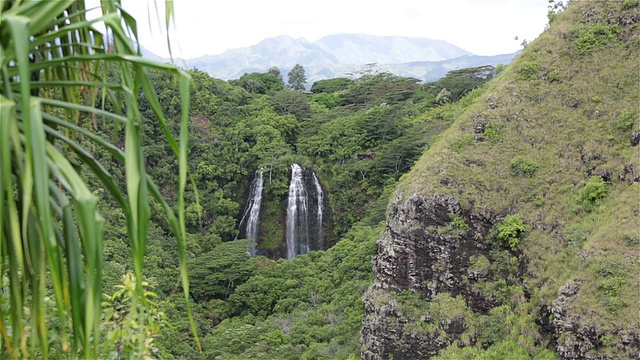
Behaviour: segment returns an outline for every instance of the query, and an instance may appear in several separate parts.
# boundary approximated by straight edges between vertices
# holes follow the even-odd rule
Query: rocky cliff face
[[[499,261],[491,248],[497,246],[486,241],[490,231],[497,221],[494,216],[465,213],[456,196],[434,194],[430,196],[411,195],[407,200],[398,195],[389,212],[386,230],[378,243],[379,251],[373,262],[374,284],[364,296],[365,315],[361,339],[361,355],[363,359],[425,359],[433,357],[452,344],[482,346],[477,341],[479,330],[468,334],[475,314],[481,316],[502,305],[500,300],[491,295],[478,290],[477,285],[484,281],[495,281],[501,276],[494,269],[477,265],[477,258],[484,258],[492,262]],[[600,329],[593,323],[584,321],[585,314],[572,313],[571,304],[579,292],[582,279],[577,278],[562,286],[550,306],[541,305],[536,309],[537,323],[541,335],[562,359],[640,359],[640,333],[623,325],[611,329]],[[435,313],[429,309],[419,315],[411,305],[407,306],[407,293],[423,301],[417,305],[427,308],[442,294],[459,299],[466,312],[455,311]],[[507,280],[510,285],[523,286],[525,299],[533,290],[526,287],[524,264],[521,263]],[[451,227],[452,219],[462,219],[468,226],[463,229]],[[615,353],[600,353],[606,345],[614,345]],[[521,262],[526,262],[526,255],[511,251]]]
[[[454,296],[461,294],[469,301],[470,306],[478,311],[486,311],[494,305],[464,283],[462,278],[468,276],[469,260],[473,255],[489,256],[483,239],[491,226],[491,221],[480,216],[463,215],[458,199],[454,196],[434,196],[428,197],[412,196],[403,203],[395,202],[388,216],[387,228],[379,243],[379,254],[374,260],[374,285],[365,297],[365,310],[366,316],[362,333],[362,356],[366,359],[416,359],[435,355],[440,348],[447,345],[463,331],[464,323],[452,319],[442,329],[451,336],[451,341],[440,342],[432,336],[418,334],[404,329],[405,323],[413,321],[429,321],[425,319],[412,319],[399,308],[399,302],[389,295],[408,291],[424,299],[433,299],[437,294],[447,292]],[[453,216],[465,217],[471,225],[467,230],[456,229],[447,234],[436,231],[450,223]],[[483,277],[487,273],[472,273],[473,277]]]
[[[616,328],[607,330],[600,329],[592,323],[584,324],[581,318],[583,314],[571,314],[570,303],[575,299],[579,291],[582,279],[576,278],[560,288],[558,292],[558,296],[553,302],[550,310],[551,326],[557,353],[562,359],[612,359],[617,358],[640,359],[640,333],[633,329],[628,329],[622,324]],[[620,339],[615,342],[616,354],[604,354],[599,352],[608,340],[615,338]]]
[[[636,1],[575,1],[551,23],[551,27],[527,48],[453,124],[398,185],[399,191],[388,212],[386,229],[378,243],[378,253],[373,262],[374,283],[364,297],[365,312],[361,338],[361,357],[367,359],[485,358],[490,359],[640,359],[640,210],[638,206],[640,142],[638,99],[639,90],[640,4]],[[524,231],[507,221],[512,215],[522,220]]]
[[[362,334],[362,358],[367,359],[414,359],[430,357],[459,338],[465,329],[464,318],[452,316],[439,326],[448,335],[448,339],[440,339],[437,335],[408,330],[405,325],[412,322],[433,320],[426,318],[414,318],[403,311],[401,304],[393,295],[407,291],[425,300],[432,300],[440,293],[447,293],[454,297],[461,295],[473,311],[485,312],[497,305],[495,301],[485,297],[470,285],[469,279],[473,281],[489,276],[488,269],[471,269],[469,260],[475,257],[491,257],[484,239],[492,225],[492,219],[476,214],[465,214],[455,196],[434,195],[427,197],[413,195],[401,203],[397,198],[388,215],[387,228],[379,243],[379,252],[374,261],[374,284],[365,297],[365,317]],[[454,219],[461,219],[468,225],[461,229],[447,226]]]

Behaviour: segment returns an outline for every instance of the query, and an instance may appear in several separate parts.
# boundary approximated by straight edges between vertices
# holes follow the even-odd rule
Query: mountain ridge
[[[363,34],[331,34],[313,42],[300,38],[284,35],[264,39],[253,46],[230,49],[218,55],[207,55],[190,59],[176,59],[178,63],[182,63],[188,68],[196,68],[224,80],[237,79],[245,73],[266,71],[273,66],[279,67],[285,76],[295,64],[301,64],[305,69],[309,87],[315,81],[335,77],[349,77],[356,73],[361,72],[367,64],[374,64],[378,71],[387,71],[397,75],[417,78],[424,81],[434,81],[445,75],[449,71],[473,66],[492,65],[509,62],[516,54],[501,54],[493,56],[478,56],[443,40],[397,36],[379,36]],[[169,61],[158,56],[143,48],[143,55],[152,59]]]

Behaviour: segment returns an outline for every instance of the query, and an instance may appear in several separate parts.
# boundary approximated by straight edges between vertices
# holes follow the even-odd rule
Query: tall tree
[[[135,20],[124,11],[119,0],[100,0],[102,15],[88,21],[85,0],[51,0],[0,1],[0,206],[0,280],[4,299],[0,314],[0,353],[10,358],[50,357],[71,357],[98,358],[101,340],[102,279],[104,220],[97,211],[97,189],[91,189],[78,169],[91,173],[125,213],[136,281],[136,291],[131,303],[131,313],[136,315],[136,307],[144,303],[142,267],[150,215],[150,197],[154,197],[162,207],[178,242],[185,299],[189,299],[185,253],[184,192],[186,181],[190,76],[174,66],[143,59],[134,44],[138,43]],[[141,117],[137,98],[140,91],[147,98],[179,163],[178,217],[146,172],[142,143]],[[179,138],[175,138],[168,126],[157,96],[145,71],[150,68],[168,72],[177,78],[181,96],[181,126]],[[93,153],[95,149],[107,152],[124,166],[126,177],[123,189]],[[114,135],[101,136],[92,125],[92,119],[100,119]],[[167,0],[167,25],[172,15],[172,2]],[[111,43],[95,28],[105,28]],[[118,134],[124,134],[122,144],[116,144]],[[52,307],[44,300],[51,297],[55,303]],[[112,68],[120,75],[108,77]],[[113,104],[112,112],[105,104]]]
[[[305,85],[307,81],[305,74],[305,71],[302,65],[296,64],[291,70],[288,74],[288,86],[292,89],[301,91],[305,89]]]
[[[280,69],[276,66],[272,66],[268,69],[267,74],[274,76],[278,81],[284,85],[283,78]]]

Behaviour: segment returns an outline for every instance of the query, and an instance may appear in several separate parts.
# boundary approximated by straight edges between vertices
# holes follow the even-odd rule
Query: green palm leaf
[[[23,0],[0,3],[0,186],[0,273],[4,288],[8,294],[8,302],[0,302],[0,350],[12,358],[39,356],[47,358],[53,353],[57,356],[95,358],[99,356],[103,249],[103,220],[97,210],[98,200],[68,158],[85,164],[123,209],[126,215],[137,288],[142,292],[142,272],[148,224],[151,218],[149,197],[153,196],[160,202],[177,240],[184,291],[188,297],[185,248],[184,199],[188,134],[188,110],[190,78],[187,73],[173,66],[143,59],[135,47],[137,34],[135,20],[121,8],[119,0],[101,0],[102,16],[88,21],[84,0],[65,0],[49,1]],[[177,217],[146,172],[141,142],[142,124],[137,98],[139,91],[146,96],[170,146],[179,160],[179,188]],[[145,69],[154,69],[172,73],[178,78],[181,96],[182,117],[179,138],[172,135]],[[122,189],[96,157],[78,141],[79,137],[107,151],[125,166],[126,186]],[[124,150],[82,125],[81,118],[88,114],[115,124],[114,129],[124,128],[125,138]],[[117,100],[114,111],[95,108],[99,93],[104,107],[107,98],[121,99],[127,111],[120,111]],[[54,314],[46,314],[45,298],[50,290],[55,301]],[[106,67],[117,67],[121,75],[119,81],[109,81]],[[109,45],[94,27],[104,26],[111,40]],[[57,318],[56,341],[46,319]],[[171,20],[172,2],[168,1],[166,22]],[[144,303],[143,293],[133,298]],[[196,340],[195,326],[190,319]]]

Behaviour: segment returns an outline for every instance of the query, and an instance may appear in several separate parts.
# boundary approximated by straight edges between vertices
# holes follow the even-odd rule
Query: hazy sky
[[[302,1],[284,0],[174,0],[176,23],[172,33],[174,56],[185,58],[219,54],[228,49],[253,45],[265,38],[286,34],[296,38],[300,37],[313,41],[327,35],[339,33],[355,33],[377,35],[395,35],[445,40],[477,55],[493,55],[518,51],[522,39],[533,40],[543,31],[546,23],[548,0],[395,0],[391,1],[331,0]],[[124,7],[138,20],[138,29],[142,45],[158,55],[167,56],[166,39],[157,25],[156,1],[160,7],[160,14],[164,13],[163,0],[123,0]]]

